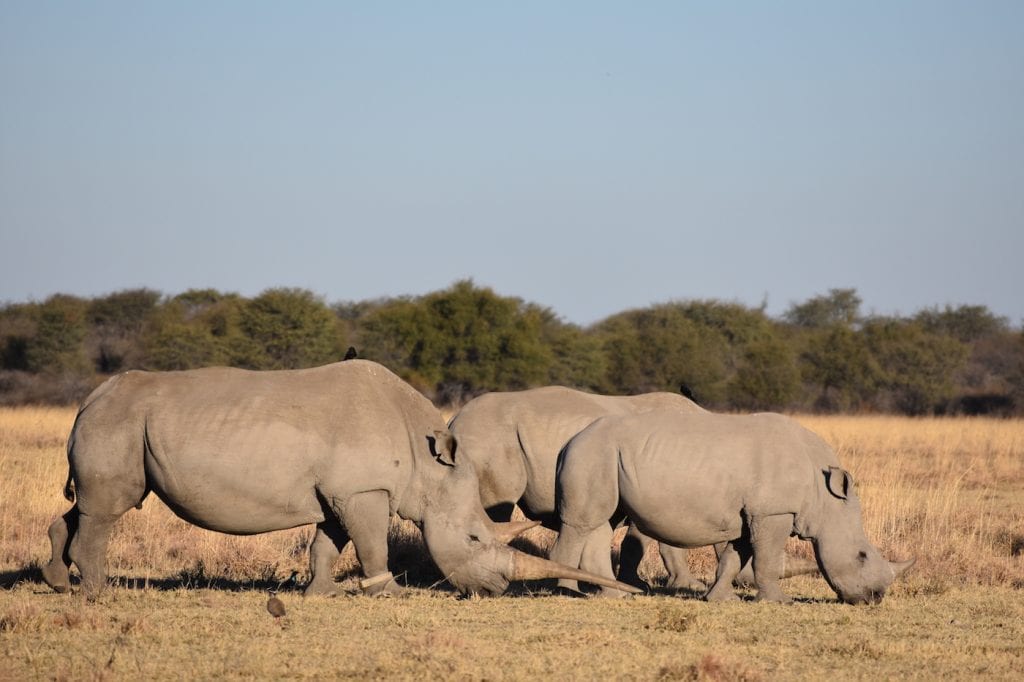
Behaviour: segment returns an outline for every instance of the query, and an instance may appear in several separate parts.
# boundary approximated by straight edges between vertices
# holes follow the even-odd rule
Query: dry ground
[[[785,584],[798,603],[790,607],[752,603],[706,604],[687,596],[658,595],[614,602],[521,593],[497,599],[459,600],[443,586],[427,589],[437,578],[409,525],[396,525],[392,533],[393,561],[415,587],[409,599],[303,599],[297,591],[283,591],[289,617],[279,625],[264,611],[264,588],[284,580],[293,569],[305,575],[310,528],[246,538],[217,535],[185,525],[153,498],[121,520],[108,555],[118,585],[93,605],[74,595],[55,595],[36,580],[34,568],[49,554],[46,526],[69,506],[60,493],[67,472],[64,445],[73,410],[24,407],[0,411],[0,679],[444,677],[503,679],[553,675],[581,679],[605,676],[647,679],[728,679],[926,677],[1019,679],[1024,666],[1024,422],[1019,420],[799,417],[832,444],[858,483],[869,534],[889,557],[918,556],[918,564],[879,607],[840,606],[821,578],[802,576]],[[351,581],[357,565],[350,547],[336,565],[339,579]],[[712,569],[708,551],[693,556],[694,570],[707,577]],[[664,575],[658,560],[650,556],[642,567],[653,581]],[[527,540],[543,549],[552,536],[538,529]],[[806,543],[793,542],[793,551],[807,553]]]

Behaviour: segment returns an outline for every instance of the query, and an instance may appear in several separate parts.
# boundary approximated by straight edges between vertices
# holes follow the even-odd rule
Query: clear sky
[[[251,295],[271,286],[307,287],[331,302],[430,292],[464,278],[551,307],[566,320],[586,324],[621,310],[677,299],[713,298],[767,306],[772,315],[832,287],[856,287],[868,312],[909,314],[934,304],[983,304],[1020,325],[1024,310],[1024,2],[548,2],[56,2],[0,1],[0,301],[40,300],[55,292],[92,296],[144,285],[170,294],[204,286]]]

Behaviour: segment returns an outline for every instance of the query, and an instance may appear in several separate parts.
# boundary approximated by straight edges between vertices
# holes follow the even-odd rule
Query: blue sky
[[[332,302],[429,292],[464,278],[551,307],[567,320],[585,324],[622,310],[675,299],[713,298],[767,306],[772,315],[832,287],[856,287],[868,312],[908,314],[933,304],[984,304],[1019,325],[1024,315],[1024,2],[516,3],[5,2],[0,3],[0,302],[41,299],[57,291],[92,296],[141,285],[172,293],[205,286],[252,295],[271,286],[307,287]]]

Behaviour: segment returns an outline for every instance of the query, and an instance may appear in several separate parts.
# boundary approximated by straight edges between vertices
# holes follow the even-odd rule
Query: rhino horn
[[[513,549],[512,566],[509,580],[535,580],[555,578],[583,581],[633,594],[639,594],[644,591],[630,585],[581,570],[568,567],[559,563],[514,550]]]
[[[525,531],[540,525],[541,521],[527,520],[522,521],[496,522],[492,524],[492,531],[497,541],[506,544]]]
[[[889,565],[893,572],[894,579],[898,578],[916,563],[916,557],[903,561],[889,562]]]

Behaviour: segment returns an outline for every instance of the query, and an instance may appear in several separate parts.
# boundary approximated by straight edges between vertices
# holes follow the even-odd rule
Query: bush
[[[345,347],[339,322],[330,309],[317,297],[307,290],[279,288],[267,290],[241,306],[238,325],[242,338],[230,339],[228,345],[234,364],[254,369],[289,369],[311,367],[342,359]]]
[[[498,296],[489,288],[479,288],[465,279],[445,290],[417,298],[397,299],[380,305],[362,320],[359,342],[362,356],[380,361],[440,402],[459,403],[483,391],[524,388],[545,382],[555,362],[551,348],[543,342],[543,333],[552,323],[550,311],[514,298]]]
[[[884,388],[883,403],[876,406],[884,410],[896,410],[908,415],[918,415],[932,413],[939,409],[954,396],[953,377],[967,359],[967,346],[956,339],[927,332],[918,323],[888,318],[877,318],[866,323],[864,328],[867,344],[880,369],[880,385]]]

